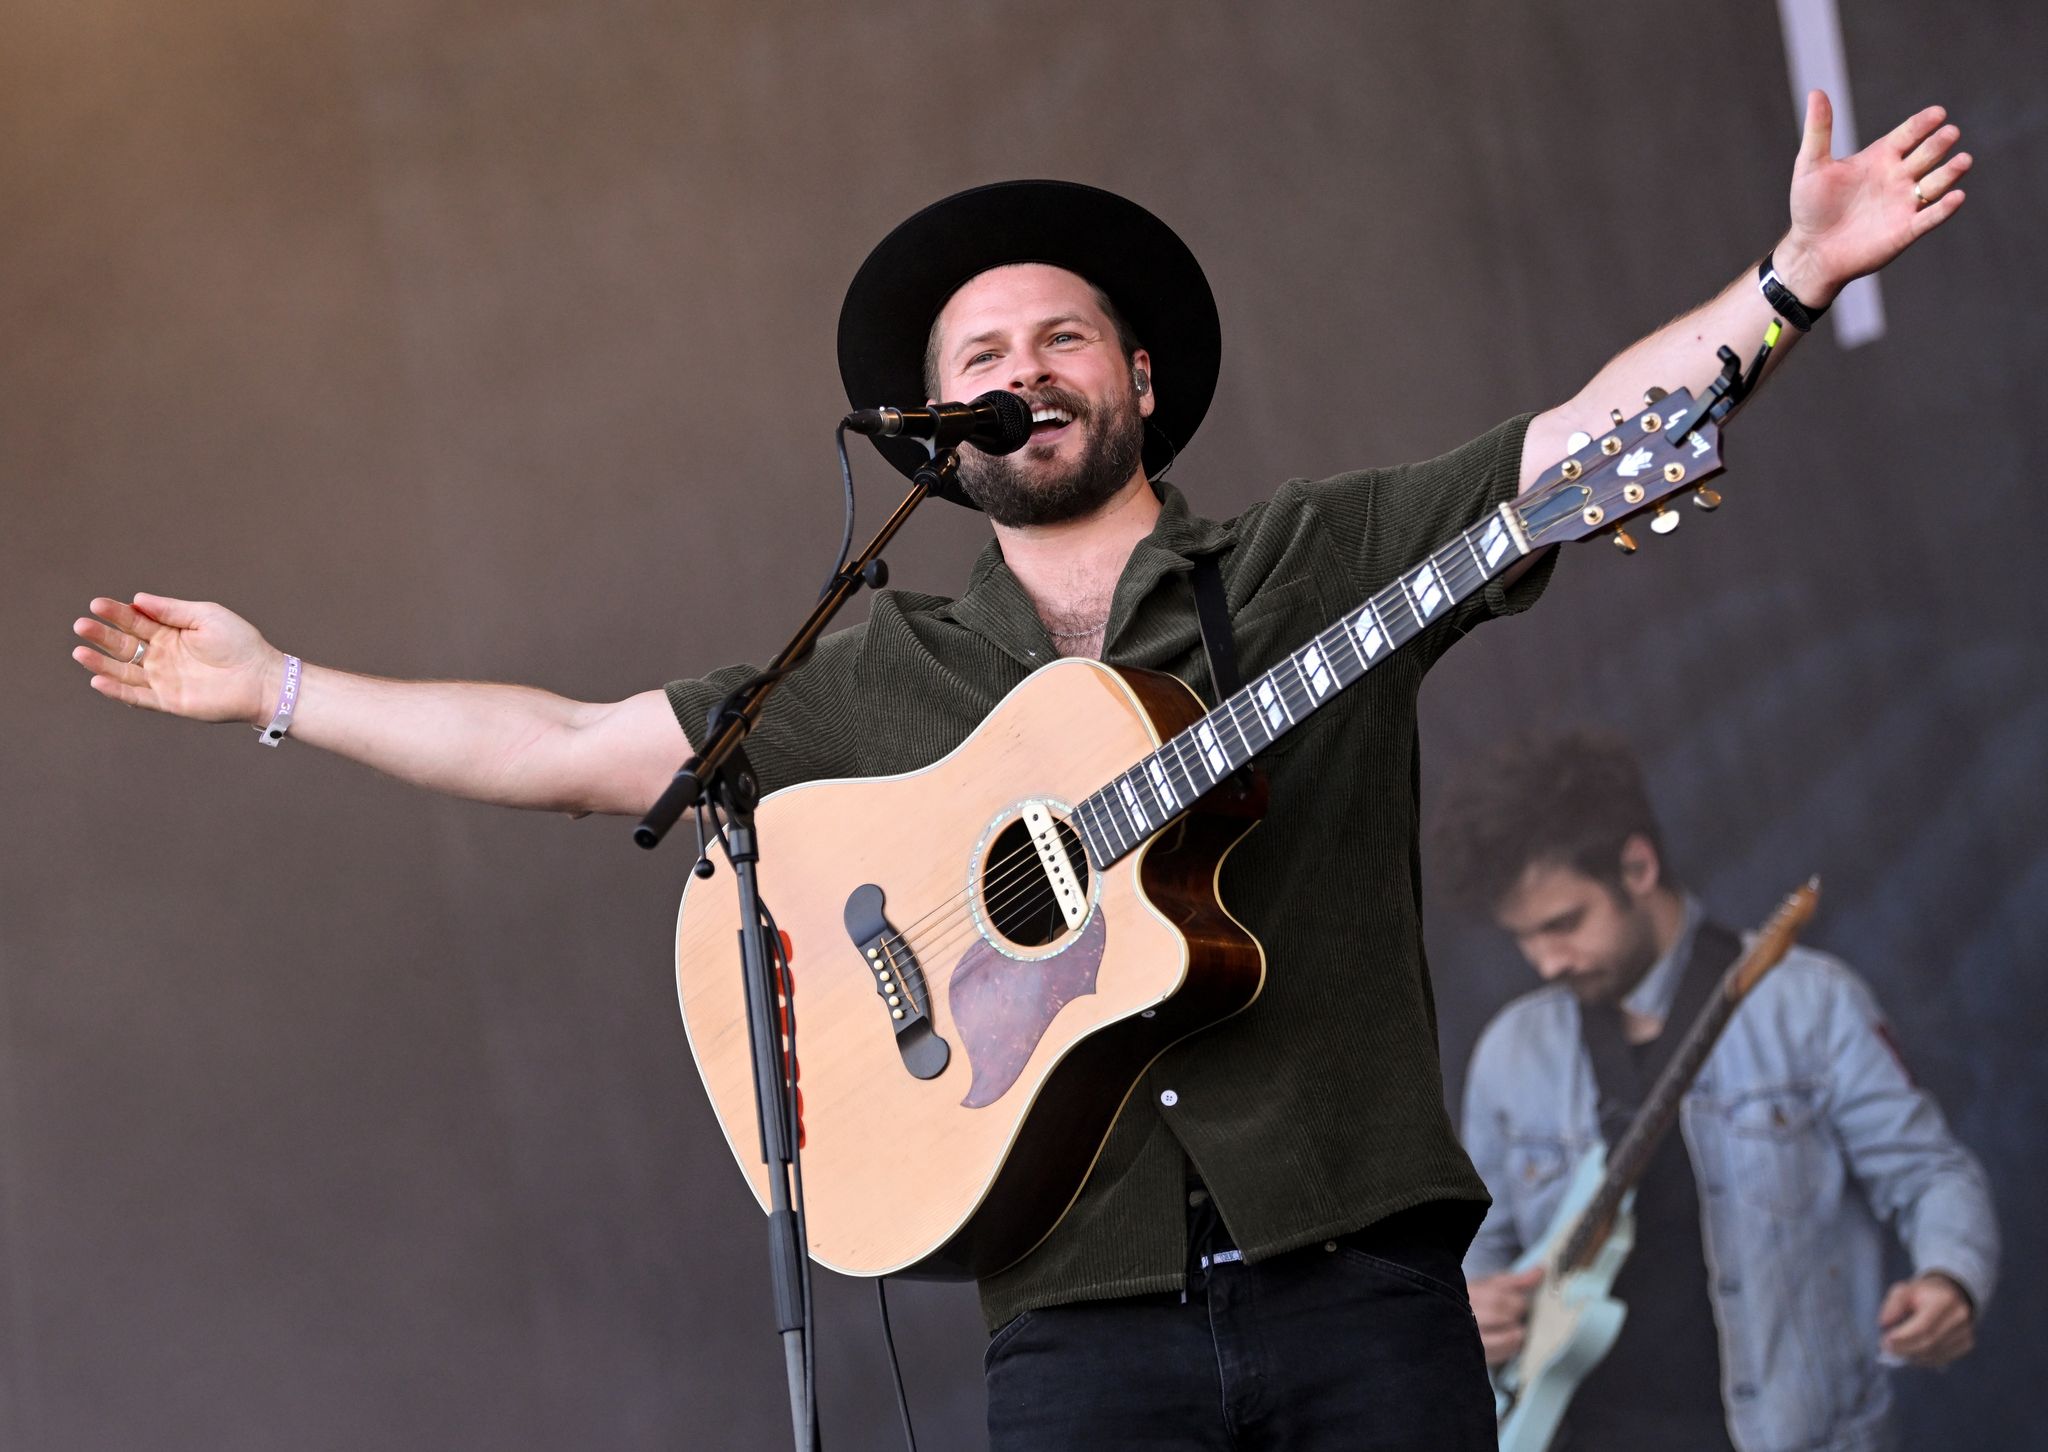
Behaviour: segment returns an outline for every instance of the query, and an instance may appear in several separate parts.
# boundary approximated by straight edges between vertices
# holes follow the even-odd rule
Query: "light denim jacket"
[[[1797,947],[1741,1004],[1683,1104],[1680,1124],[1699,1187],[1704,1250],[1721,1351],[1723,1404],[1738,1452],[1866,1452],[1893,1447],[1888,1379],[1879,1362],[1877,1314],[1885,1286],[1881,1222],[1893,1223],[1916,1272],[1941,1270],[1966,1287],[1981,1317],[1994,1291],[2000,1241],[1983,1167],[1952,1136],[1933,1097],[1914,1086],[1886,1036],[1869,989],[1838,960]],[[1575,1165],[1597,1136],[1596,1086],[1581,1040],[1578,1004],[1566,987],[1553,984],[1510,1003],[1484,1031],[1473,1056],[1463,1115],[1465,1145],[1495,1200],[1464,1264],[1468,1278],[1498,1273],[1544,1235]],[[1681,942],[1653,973],[1667,1005],[1676,967],[1689,953],[1693,908]]]

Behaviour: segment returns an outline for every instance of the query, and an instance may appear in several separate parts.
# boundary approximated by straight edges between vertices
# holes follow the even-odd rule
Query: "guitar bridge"
[[[923,1081],[937,1077],[950,1061],[950,1047],[931,1027],[929,990],[913,950],[886,918],[884,893],[877,885],[865,884],[849,895],[844,910],[845,928],[875,981],[875,991],[890,1014],[897,1047],[907,1072]]]

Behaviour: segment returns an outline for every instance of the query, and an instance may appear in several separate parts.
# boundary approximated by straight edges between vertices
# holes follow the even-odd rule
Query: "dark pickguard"
[[[961,1041],[972,1069],[972,1084],[962,1106],[979,1109],[995,1102],[1013,1085],[1056,1013],[1071,1000],[1094,991],[1106,940],[1105,916],[1099,907],[1066,951],[1036,960],[1019,960],[1000,953],[979,936],[957,965],[951,979],[949,1000],[957,1038]]]

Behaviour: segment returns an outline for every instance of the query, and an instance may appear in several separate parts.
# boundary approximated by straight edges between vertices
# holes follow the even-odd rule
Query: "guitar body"
[[[1540,1267],[1546,1272],[1532,1299],[1524,1348],[1517,1358],[1495,1374],[1500,1452],[1545,1452],[1555,1435],[1575,1390],[1614,1345],[1626,1317],[1626,1307],[1609,1293],[1633,1245],[1632,1191],[1623,1199],[1610,1232],[1586,1268],[1561,1272],[1558,1267],[1562,1246],[1599,1191],[1606,1174],[1605,1147],[1597,1143],[1581,1161],[1542,1240],[1511,1268],[1517,1273]]]
[[[921,771],[885,778],[813,782],[774,793],[757,807],[761,893],[789,945],[809,1251],[818,1262],[848,1275],[982,1276],[1017,1261],[1047,1235],[1073,1202],[1134,1084],[1165,1047],[1248,1006],[1264,982],[1264,952],[1221,905],[1216,884],[1223,858],[1263,812],[1263,790],[1221,786],[1145,845],[1098,871],[1066,836],[1074,880],[1062,907],[1053,858],[1035,842],[1105,781],[1202,715],[1200,700],[1178,679],[1077,658],[1059,661],[1029,676],[948,756]],[[764,1209],[769,1185],[759,1146],[736,899],[728,880],[687,886],[676,933],[679,998],[692,1052],[727,1140]]]

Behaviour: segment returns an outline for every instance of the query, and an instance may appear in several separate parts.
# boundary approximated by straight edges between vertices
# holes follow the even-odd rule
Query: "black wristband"
[[[1759,265],[1758,274],[1759,284],[1763,295],[1776,314],[1800,332],[1807,332],[1828,311],[1827,304],[1817,308],[1808,308],[1789,290],[1776,272],[1772,254],[1767,254]]]

